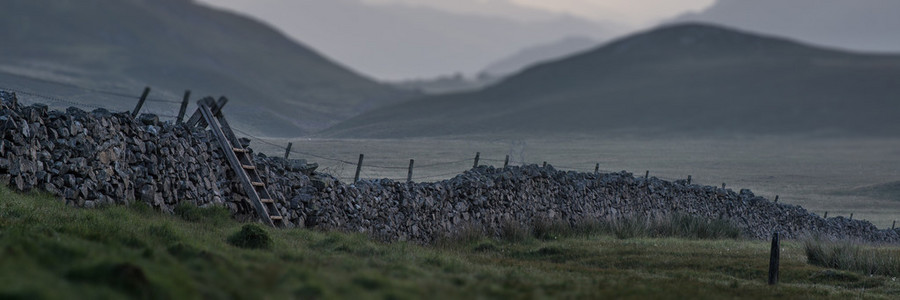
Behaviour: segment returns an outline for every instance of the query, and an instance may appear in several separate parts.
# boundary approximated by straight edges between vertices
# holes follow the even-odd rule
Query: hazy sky
[[[572,37],[585,37],[601,43],[610,39],[670,22],[697,21],[721,24],[757,32],[786,37],[823,46],[865,51],[899,51],[900,44],[900,0],[194,0],[203,3],[252,16],[277,28],[291,37],[359,73],[383,80],[426,78],[455,73],[476,74],[489,65],[537,45],[547,45]]]
[[[363,2],[379,4],[400,3],[428,6],[441,9],[464,13],[477,13],[497,15],[523,19],[542,18],[539,12],[568,14],[598,21],[618,23],[629,26],[644,26],[654,24],[665,18],[669,18],[685,12],[701,10],[713,4],[716,0],[363,0]]]

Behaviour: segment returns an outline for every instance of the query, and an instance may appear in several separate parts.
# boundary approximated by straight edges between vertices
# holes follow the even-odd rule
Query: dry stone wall
[[[534,165],[501,169],[477,167],[449,180],[429,183],[410,183],[387,180],[365,180],[351,184],[343,183],[330,176],[282,159],[259,154],[254,157],[270,191],[279,202],[277,206],[292,226],[361,232],[386,240],[408,240],[427,243],[438,237],[474,227],[496,234],[509,222],[527,225],[539,219],[576,223],[584,220],[617,218],[623,216],[660,216],[677,212],[710,218],[731,220],[753,238],[767,238],[775,229],[794,239],[810,233],[875,242],[900,243],[900,230],[879,230],[869,222],[838,217],[823,219],[797,206],[775,203],[744,190],[737,192],[720,188],[636,177],[626,172],[603,174],[566,172]],[[140,200],[164,212],[172,212],[177,202],[186,201],[200,206],[225,205],[240,219],[251,220],[256,215],[210,132],[159,121],[154,115],[142,115],[136,119],[127,113],[112,113],[100,108],[89,113],[73,107],[64,112],[50,111],[43,105],[19,106],[13,94],[0,92],[0,182],[21,191],[44,190],[57,196],[71,206],[89,208],[104,205],[127,205]]]

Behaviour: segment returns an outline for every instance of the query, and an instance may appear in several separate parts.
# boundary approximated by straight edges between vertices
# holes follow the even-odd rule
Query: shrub
[[[249,249],[270,249],[273,243],[266,230],[255,224],[247,224],[242,227],[240,231],[230,236],[226,241],[230,244],[237,247]]]
[[[813,237],[805,241],[805,247],[808,263],[819,266],[830,268],[859,272],[870,275],[900,276],[900,249],[894,248],[867,246],[851,241],[832,241],[817,237]]]
[[[230,212],[227,208],[220,206],[212,206],[201,208],[189,202],[184,201],[178,203],[174,208],[174,213],[182,219],[189,222],[197,222],[210,223],[215,225],[224,223],[231,218]]]

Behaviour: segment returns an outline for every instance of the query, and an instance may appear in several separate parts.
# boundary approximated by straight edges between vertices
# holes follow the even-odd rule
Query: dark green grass
[[[807,258],[810,264],[831,268],[854,271],[867,275],[881,275],[895,277],[900,276],[900,248],[871,246],[849,241],[832,241],[817,237],[807,239],[804,245]]]
[[[364,235],[303,230],[277,230],[264,227],[251,230],[271,238],[271,247],[251,249],[230,245],[228,238],[241,232],[245,224],[219,218],[222,213],[199,208],[201,217],[158,214],[145,206],[104,208],[91,210],[69,208],[49,197],[14,194],[0,187],[0,298],[60,298],[95,299],[128,297],[137,298],[182,298],[423,299],[665,298],[676,299],[770,298],[809,299],[856,297],[890,299],[900,295],[900,285],[891,278],[831,270],[807,264],[803,245],[786,241],[782,258],[781,284],[773,288],[765,285],[769,245],[763,242],[734,239],[702,240],[667,238],[642,238],[620,239],[608,234],[580,234],[544,239],[528,237],[514,242],[476,237],[450,246],[421,246],[400,242],[387,244],[375,242]]]

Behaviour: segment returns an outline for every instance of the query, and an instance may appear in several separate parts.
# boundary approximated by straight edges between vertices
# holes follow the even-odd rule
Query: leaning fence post
[[[410,159],[409,167],[408,172],[407,182],[412,182],[412,178],[414,165],[414,159]]]
[[[289,142],[286,148],[284,156],[284,160],[287,161],[289,157],[290,152],[292,147],[292,143],[290,142]]]
[[[145,102],[150,91],[150,87],[149,86],[144,88],[144,90],[141,97],[140,97],[139,101],[134,109],[132,113],[132,117],[137,117],[138,114],[144,103]]]
[[[508,166],[509,162],[509,155],[506,155],[506,157],[504,161],[504,165],[503,167],[505,170]]]
[[[768,283],[769,285],[773,285],[777,284],[778,280],[779,267],[780,253],[780,246],[779,235],[778,231],[773,232],[773,237],[771,247],[770,261]]]
[[[360,174],[364,156],[365,155],[361,154],[360,153],[358,163],[354,179],[354,183],[359,181]]]
[[[183,99],[176,122],[176,124],[180,124],[183,122],[183,118],[185,114],[190,97],[191,93],[191,91],[186,89]]]
[[[779,195],[776,195],[774,202],[774,203],[778,203],[779,197]]]
[[[648,169],[645,173],[645,175],[644,179],[649,179],[649,171]]]
[[[474,161],[473,168],[477,168],[479,164],[480,156],[480,152],[477,152]]]
[[[896,219],[895,221],[894,219],[893,224],[891,229],[894,230],[896,227]]]

